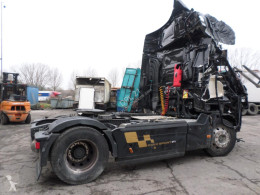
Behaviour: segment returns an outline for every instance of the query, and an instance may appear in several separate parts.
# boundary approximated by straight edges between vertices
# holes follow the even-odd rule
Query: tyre
[[[236,141],[236,134],[235,130],[227,127],[222,124],[220,120],[217,123],[216,127],[213,130],[212,142],[209,148],[205,149],[206,152],[211,156],[224,156],[231,152],[235,145]],[[227,126],[232,126],[229,122],[223,119],[224,123],[227,124],[229,125]]]
[[[251,115],[257,115],[259,111],[258,106],[255,104],[254,103],[250,103],[248,109],[248,113]]]
[[[8,117],[3,113],[1,115],[1,125],[6,125],[9,121]]]
[[[94,129],[89,127],[84,127],[80,126],[78,127],[74,127],[65,131],[65,132],[61,134],[55,142],[51,152],[51,162],[52,168],[55,174],[63,181],[69,184],[79,184],[86,183],[92,181],[98,177],[103,171],[107,163],[109,155],[109,151],[107,142],[101,133]]]
[[[248,110],[247,109],[243,109],[242,112],[242,116],[245,116],[248,112]]]
[[[31,114],[29,113],[25,121],[26,124],[30,124],[31,122]]]

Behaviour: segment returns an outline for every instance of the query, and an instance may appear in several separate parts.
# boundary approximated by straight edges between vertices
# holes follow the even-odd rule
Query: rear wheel
[[[89,182],[97,178],[103,171],[105,167],[108,160],[109,154],[108,145],[106,140],[101,133],[94,129],[89,127],[74,127],[61,134],[59,138],[56,141],[51,152],[51,163],[53,170],[58,177],[63,181],[70,184],[80,184]]]
[[[9,121],[8,117],[3,113],[1,115],[1,123],[2,125],[6,125]]]
[[[248,112],[250,115],[254,115],[258,114],[259,110],[257,105],[253,103],[250,103],[248,108]]]
[[[224,156],[231,152],[235,145],[236,141],[236,133],[234,129],[229,128],[225,126],[219,121],[218,122],[216,126],[213,131],[212,142],[210,148],[205,149],[206,152],[211,156]],[[228,121],[224,120],[223,120],[225,124],[231,125]]]

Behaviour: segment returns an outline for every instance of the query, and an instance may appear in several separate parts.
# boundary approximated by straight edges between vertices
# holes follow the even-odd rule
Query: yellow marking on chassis
[[[147,141],[151,141],[149,142],[154,143],[154,141],[155,140],[151,139],[150,135],[144,135],[144,140],[140,141],[138,139],[137,133],[135,132],[127,132],[125,133],[124,133],[126,140],[127,143],[138,143],[139,148],[147,147],[148,145],[147,146]]]

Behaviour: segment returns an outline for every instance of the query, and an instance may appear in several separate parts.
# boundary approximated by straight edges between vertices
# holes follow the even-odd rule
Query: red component
[[[181,87],[182,76],[182,72],[181,67],[179,64],[175,64],[174,69],[173,85],[173,87]]]
[[[52,91],[50,95],[52,97],[56,97],[62,93],[56,91]]]
[[[129,151],[131,154],[134,153],[132,148],[130,146]]]
[[[35,147],[36,149],[40,149],[40,142],[35,142]]]

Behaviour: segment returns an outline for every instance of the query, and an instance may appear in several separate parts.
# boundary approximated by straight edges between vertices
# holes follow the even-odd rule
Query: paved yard
[[[53,173],[50,165],[44,168],[42,176],[38,182],[35,181],[35,167],[36,155],[30,150],[30,125],[23,124],[0,126],[0,194],[121,194],[197,194],[201,195],[206,194],[260,194],[260,116],[247,116],[243,118],[243,125],[242,130],[238,135],[239,138],[243,138],[244,142],[237,143],[234,149],[228,156],[215,158],[209,157],[202,151],[189,152],[186,156],[169,160],[162,161],[143,164],[135,167],[124,167],[116,164],[111,157],[107,168],[101,176],[96,180],[88,184],[73,186],[68,185],[60,181]],[[33,119],[40,118],[47,116],[52,116],[75,113],[70,110],[52,110],[48,111],[32,111]],[[16,192],[8,192],[11,186],[10,183],[15,182]]]

